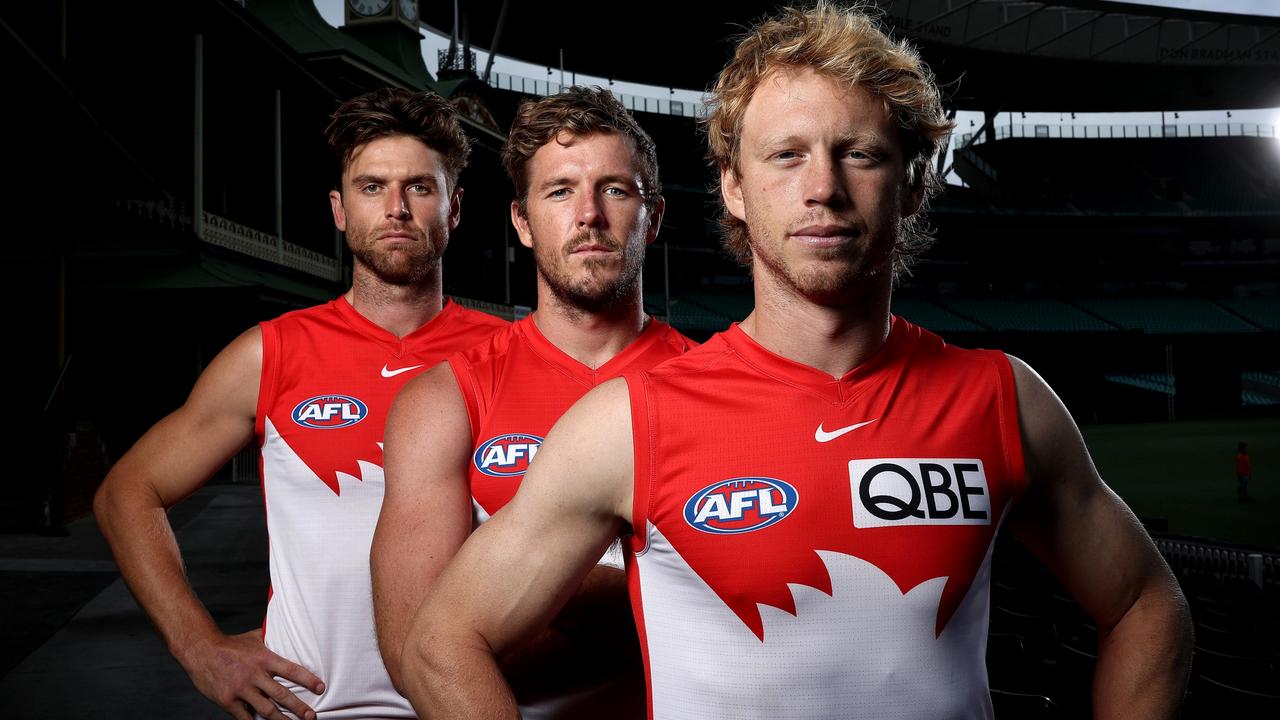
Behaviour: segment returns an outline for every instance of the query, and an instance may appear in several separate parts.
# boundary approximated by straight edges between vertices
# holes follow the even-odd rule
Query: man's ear
[[[520,204],[518,200],[512,200],[510,207],[510,212],[511,222],[516,231],[521,244],[528,248],[532,248],[533,245],[531,232],[529,228],[528,218],[520,212]]]
[[[646,230],[645,241],[646,245],[651,244],[658,236],[664,215],[665,209],[665,198],[659,194],[653,206],[648,213],[648,226]]]
[[[914,163],[908,166],[908,175],[902,199],[901,217],[906,218],[915,215],[920,209],[924,199],[925,175],[928,169],[923,163],[916,164]]]
[[[330,190],[329,197],[334,223],[338,230],[344,232],[346,231],[346,226],[345,209],[343,205],[341,193],[336,190]]]
[[[721,179],[720,188],[723,202],[728,212],[738,220],[746,221],[741,185],[736,173],[730,164],[726,164],[721,167],[720,175]]]
[[[461,203],[464,193],[464,189],[458,186],[453,192],[450,201],[450,208],[448,222],[448,226],[451,231],[457,227],[460,222]]]

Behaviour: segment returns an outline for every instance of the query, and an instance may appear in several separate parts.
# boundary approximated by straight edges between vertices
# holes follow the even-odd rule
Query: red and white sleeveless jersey
[[[991,718],[992,711],[985,666],[991,546],[999,521],[1025,484],[1012,369],[1003,353],[952,348],[936,336],[895,316],[887,342],[875,356],[840,379],[767,351],[735,325],[694,351],[651,371],[628,374],[635,449],[634,512],[628,578],[646,665],[652,718]]]
[[[407,381],[462,348],[476,344],[507,325],[504,321],[448,302],[438,316],[401,340],[358,313],[343,297],[326,304],[293,312],[262,324],[263,364],[256,417],[270,546],[271,590],[265,620],[264,644],[273,651],[314,671],[327,685],[321,696],[281,679],[323,718],[415,718],[411,706],[392,686],[380,657],[374,630],[369,563],[370,543],[385,491],[381,447],[386,416],[392,400]]]
[[[473,453],[468,472],[476,524],[482,523],[511,500],[547,432],[573,403],[599,384],[629,371],[651,368],[697,345],[664,323],[652,320],[640,336],[601,367],[593,370],[560,350],[541,334],[531,316],[514,323],[479,346],[451,356],[450,363],[467,407],[471,427]],[[602,674],[581,685],[537,699],[521,698],[521,716],[529,720],[642,717],[643,698],[634,675],[600,670]],[[615,541],[600,562],[620,569],[623,565],[621,546]]]
[[[677,356],[697,345],[666,324],[653,319],[634,342],[599,368],[593,370],[560,350],[542,335],[531,316],[514,323],[479,346],[452,356],[449,361],[467,406],[473,441],[469,478],[477,521],[482,523],[506,504],[515,494],[527,468],[550,428],[572,404],[600,383],[634,370],[648,369]]]

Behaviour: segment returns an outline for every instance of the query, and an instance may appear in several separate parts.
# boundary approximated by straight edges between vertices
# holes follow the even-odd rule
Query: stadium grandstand
[[[154,420],[178,405],[216,351],[254,322],[337,296],[350,279],[351,257],[329,219],[330,166],[321,130],[337,100],[383,85],[436,90],[461,109],[474,147],[463,219],[445,257],[445,291],[459,302],[512,320],[527,315],[534,300],[534,264],[507,223],[510,188],[498,156],[518,103],[578,83],[612,87],[657,142],[668,207],[662,233],[645,260],[645,306],[691,337],[704,339],[751,312],[751,278],[720,249],[712,175],[699,125],[702,90],[723,64],[739,26],[779,5],[765,0],[713,3],[698,14],[671,0],[646,2],[614,33],[616,7],[550,14],[542,4],[489,0],[386,3],[385,16],[357,17],[343,0],[204,0],[128,3],[7,3],[0,10],[0,56],[6,69],[11,168],[2,181],[6,208],[27,233],[0,249],[17,297],[35,299],[10,318],[16,351],[5,353],[13,406],[25,422],[6,439],[16,479],[0,505],[0,575],[31,591],[0,594],[7,617],[43,612],[42,626],[7,627],[0,670],[0,716],[52,718],[93,715],[85,700],[57,690],[97,651],[50,654],[89,641],[63,634],[90,602],[122,589],[88,517],[90,497],[108,468]],[[876,0],[888,28],[918,44],[942,84],[957,130],[937,169],[949,184],[929,211],[938,242],[894,291],[892,311],[964,347],[997,347],[1025,359],[1053,385],[1081,427],[1103,477],[1137,512],[1191,601],[1197,641],[1185,718],[1280,717],[1280,346],[1280,16],[1203,4],[1082,0]],[[1012,538],[1001,534],[995,550],[988,664],[997,718],[1090,718],[1089,693],[1098,633],[1049,572]],[[192,689],[161,649],[151,667],[173,710],[197,717],[221,716]],[[1233,458],[1239,441],[1248,441],[1257,467],[1253,504],[1236,503]],[[265,560],[230,569],[211,556],[194,560],[196,577],[258,573],[235,587],[262,588]],[[238,456],[219,477],[230,493],[256,482],[258,459],[251,451]],[[260,619],[261,597],[246,609],[229,600],[225,617]],[[174,515],[199,526],[204,494]],[[55,544],[70,531],[74,549]]]

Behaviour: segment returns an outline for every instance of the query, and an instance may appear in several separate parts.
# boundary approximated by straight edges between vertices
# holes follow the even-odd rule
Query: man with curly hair
[[[549,435],[509,508],[471,537],[431,591],[404,652],[413,704],[427,716],[510,717],[515,712],[492,657],[549,619],[610,539],[624,535],[634,615],[643,645],[652,718],[990,718],[993,713],[985,666],[992,543],[1003,521],[1044,560],[1100,628],[1093,706],[1097,718],[1175,718],[1189,668],[1190,626],[1186,604],[1167,566],[1128,508],[1102,482],[1066,409],[1034,370],[1001,352],[959,349],[890,312],[893,278],[928,241],[920,213],[936,184],[931,163],[948,131],[935,83],[912,47],[889,38],[867,14],[823,2],[808,10],[788,9],[750,29],[715,85],[707,132],[720,179],[726,246],[751,266],[756,308],[745,320],[678,359],[600,386],[569,410]]]

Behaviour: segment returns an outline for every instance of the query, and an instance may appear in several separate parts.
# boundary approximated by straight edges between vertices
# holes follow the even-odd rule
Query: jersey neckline
[[[837,378],[822,370],[775,353],[761,345],[735,322],[720,335],[733,352],[757,370],[778,380],[820,396],[834,403],[843,403],[860,394],[865,382],[893,364],[901,361],[900,350],[908,332],[908,323],[895,315],[890,315],[891,324],[888,336],[870,358]]]
[[[529,315],[512,324],[512,328],[524,337],[534,352],[545,361],[557,367],[586,384],[593,387],[599,382],[599,378],[610,378],[620,375],[623,370],[661,338],[665,324],[651,318],[642,332],[621,351],[597,368],[593,369],[567,354],[543,335],[534,321],[533,315]]]
[[[370,320],[353,307],[344,294],[329,303],[342,320],[355,331],[389,347],[396,357],[400,357],[418,340],[433,333],[437,327],[448,324],[457,311],[459,306],[448,298],[444,298],[441,311],[425,323],[401,338],[397,338],[394,334]]]

